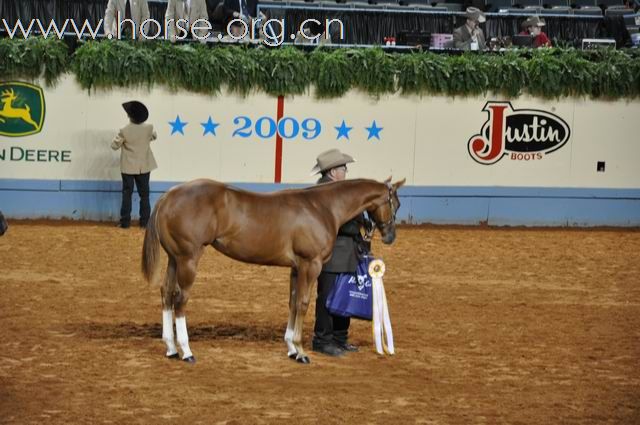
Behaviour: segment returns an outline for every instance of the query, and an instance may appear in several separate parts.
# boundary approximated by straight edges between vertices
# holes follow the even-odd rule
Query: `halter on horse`
[[[390,244],[395,240],[395,216],[400,205],[397,192],[406,180],[391,184],[390,178],[383,183],[361,179],[322,184],[303,189],[291,189],[265,194],[243,191],[214,181],[202,179],[178,185],[163,195],[155,206],[146,230],[142,255],[142,269],[146,280],[153,283],[158,267],[160,244],[168,256],[168,265],[161,291],[163,307],[163,339],[167,346],[167,357],[179,358],[173,331],[173,311],[175,315],[177,338],[185,361],[196,362],[189,347],[185,315],[185,309],[196,274],[197,265],[205,247],[211,245],[223,254],[240,261],[256,264],[291,267],[289,307],[290,311],[285,339],[289,356],[302,363],[310,363],[302,347],[303,320],[309,304],[311,289],[315,283],[324,263],[329,260],[339,227],[352,218],[366,210],[381,234],[383,243]]]

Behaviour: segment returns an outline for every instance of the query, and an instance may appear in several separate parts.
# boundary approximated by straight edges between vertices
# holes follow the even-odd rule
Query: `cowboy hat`
[[[139,124],[143,123],[148,119],[149,113],[147,107],[139,101],[130,101],[122,104],[123,109],[124,109],[129,117],[134,123]]]
[[[354,158],[346,154],[341,153],[338,149],[331,149],[320,154],[317,158],[317,162],[315,166],[311,170],[312,175],[326,171],[339,166],[345,165],[348,163],[356,162]]]
[[[522,28],[527,28],[532,26],[536,26],[541,27],[546,25],[544,21],[544,20],[537,16],[529,16],[522,24]]]
[[[474,20],[480,23],[484,23],[486,20],[486,18],[483,12],[479,9],[475,7],[467,7],[466,11],[464,16],[468,19]]]

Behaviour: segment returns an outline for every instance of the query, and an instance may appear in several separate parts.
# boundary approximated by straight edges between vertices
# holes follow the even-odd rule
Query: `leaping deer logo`
[[[28,104],[25,103],[24,108],[14,108],[12,103],[18,99],[18,98],[13,89],[8,89],[10,90],[3,91],[0,97],[0,101],[3,105],[3,107],[0,111],[0,122],[5,122],[5,118],[17,118],[33,126],[37,129],[39,125],[31,118],[31,110]]]

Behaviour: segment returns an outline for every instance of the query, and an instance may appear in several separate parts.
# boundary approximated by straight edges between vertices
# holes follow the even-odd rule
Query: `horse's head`
[[[390,244],[394,242],[396,236],[395,227],[395,222],[396,214],[400,206],[399,198],[396,191],[405,183],[406,179],[391,184],[391,177],[384,181],[387,190],[384,196],[371,208],[367,210],[369,216],[374,221],[377,228],[381,234],[383,243]]]

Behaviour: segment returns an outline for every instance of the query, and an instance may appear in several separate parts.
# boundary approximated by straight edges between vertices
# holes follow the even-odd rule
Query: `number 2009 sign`
[[[250,118],[246,116],[237,116],[233,121],[238,127],[233,132],[232,137],[250,138],[254,132],[259,138],[269,139],[278,134],[285,139],[293,139],[300,135],[306,140],[312,140],[318,137],[322,128],[320,121],[314,118],[308,118],[300,122],[296,119],[291,117],[283,117],[277,123],[272,117],[264,116],[257,119],[254,124]]]

